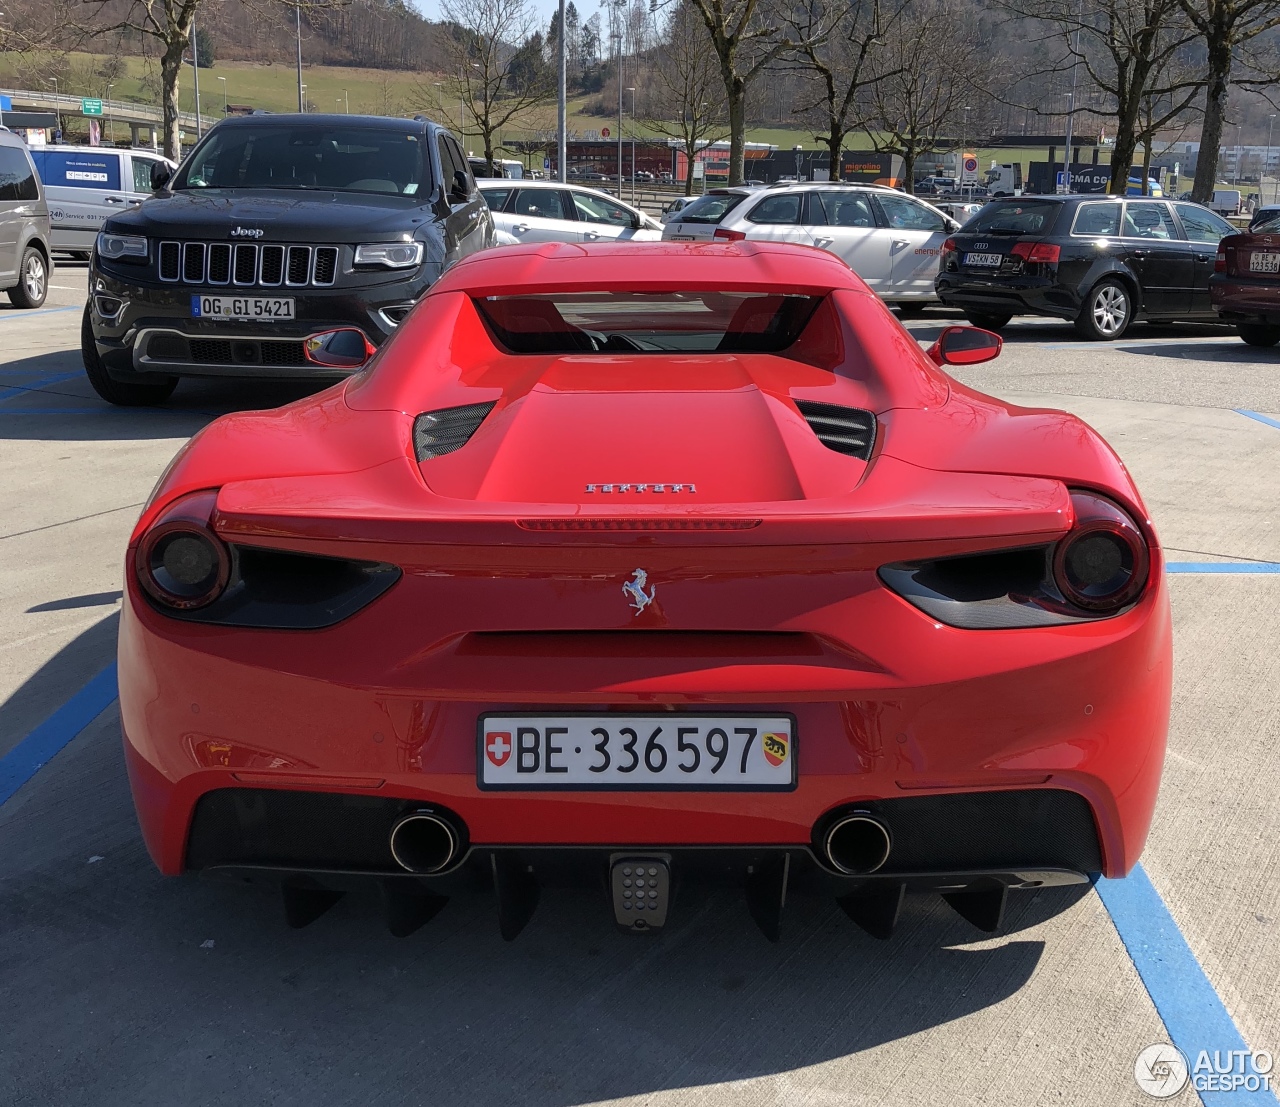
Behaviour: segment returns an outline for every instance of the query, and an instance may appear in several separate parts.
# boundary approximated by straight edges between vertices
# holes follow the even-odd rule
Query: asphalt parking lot
[[[372,898],[349,897],[305,931],[290,931],[268,891],[159,877],[141,845],[125,780],[116,710],[109,691],[125,543],[143,500],[180,443],[220,412],[275,405],[303,394],[296,387],[185,383],[159,410],[113,410],[93,396],[79,366],[84,267],[59,267],[47,307],[32,313],[0,308],[0,1059],[0,1104],[529,1104],[552,1107],[586,1104],[1137,1104],[1151,1102],[1133,1081],[1134,1059],[1145,1046],[1174,1039],[1185,1051],[1280,1048],[1280,571],[1280,350],[1254,350],[1220,328],[1138,326],[1112,347],[1078,341],[1072,327],[1045,320],[1015,321],[1000,359],[956,374],[968,384],[1023,405],[1069,408],[1104,433],[1134,474],[1153,514],[1172,569],[1176,689],[1160,804],[1138,877],[1119,885],[1018,894],[1001,935],[984,936],[935,899],[910,900],[892,940],[872,940],[827,900],[792,898],[779,945],[762,938],[738,896],[689,889],[659,937],[618,934],[604,905],[585,893],[551,892],[516,943],[501,941],[490,894],[456,897],[434,922],[405,940],[388,936]],[[4,756],[32,733],[73,738],[34,775],[4,768]],[[950,320],[938,310],[908,324],[925,341]],[[1205,1095],[1209,1105],[1276,1102],[1242,1091]],[[1175,1102],[1201,1102],[1190,1087]]]

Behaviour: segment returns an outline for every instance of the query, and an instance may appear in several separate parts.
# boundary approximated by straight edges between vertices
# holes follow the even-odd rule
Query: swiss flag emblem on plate
[[[510,758],[513,748],[511,732],[492,732],[485,735],[484,748],[489,761],[495,766],[500,767]]]

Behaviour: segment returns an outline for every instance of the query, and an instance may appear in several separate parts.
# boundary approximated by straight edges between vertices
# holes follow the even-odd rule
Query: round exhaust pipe
[[[390,848],[395,861],[409,872],[426,874],[442,872],[451,866],[457,857],[460,843],[458,832],[449,821],[429,811],[414,811],[400,818],[390,831]]]
[[[857,809],[835,819],[823,835],[821,847],[825,860],[838,871],[850,875],[864,875],[874,872],[883,866],[890,853],[892,840],[889,828],[881,819],[867,811]]]

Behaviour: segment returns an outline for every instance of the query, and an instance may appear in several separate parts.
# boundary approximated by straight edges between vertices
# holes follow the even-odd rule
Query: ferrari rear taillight
[[[135,568],[141,587],[160,605],[176,610],[193,610],[209,605],[223,592],[230,575],[231,560],[228,549],[213,531],[211,521],[217,497],[217,490],[205,490],[182,497],[167,508],[142,538],[136,550]]]
[[[746,232],[738,231],[722,228],[716,228],[712,235],[716,239],[732,241],[746,240]]]
[[[1055,264],[1059,262],[1061,250],[1058,244],[1043,242],[1023,242],[1015,243],[1011,251],[1011,256],[1020,258],[1029,263],[1044,263]]]
[[[1082,609],[1101,614],[1112,613],[1132,602],[1144,590],[1149,574],[1149,554],[1144,536],[1130,516],[1113,502],[1095,494],[1076,490],[1070,494],[1076,518],[1072,530],[1058,543],[1053,560],[1054,580],[1066,600]]]

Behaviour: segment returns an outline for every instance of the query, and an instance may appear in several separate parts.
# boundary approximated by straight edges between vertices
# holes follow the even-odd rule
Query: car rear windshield
[[[431,190],[430,161],[422,134],[388,129],[284,124],[277,126],[228,127],[215,129],[183,165],[172,187],[182,189],[241,188],[366,192],[425,197]]]
[[[1056,202],[1021,199],[992,201],[964,225],[964,233],[1021,235],[1050,232],[1062,204]]]
[[[679,222],[686,223],[717,224],[745,198],[745,194],[735,193],[708,193],[692,202],[679,213]]]
[[[821,297],[781,293],[713,292],[628,292],[624,291],[489,297],[475,300],[477,308],[498,343],[515,354],[722,352],[775,353],[793,344],[821,301]]]

